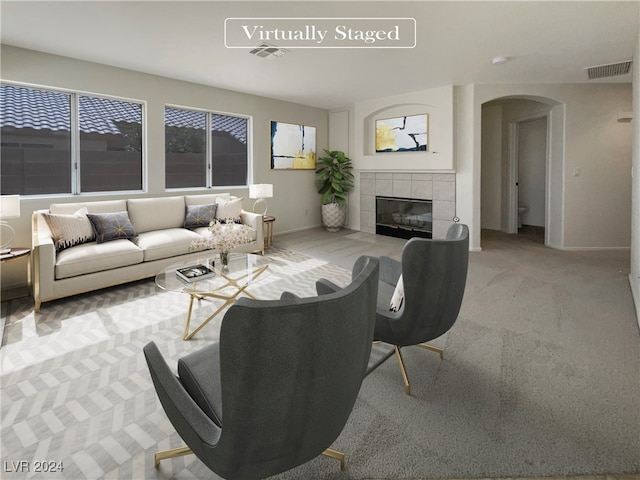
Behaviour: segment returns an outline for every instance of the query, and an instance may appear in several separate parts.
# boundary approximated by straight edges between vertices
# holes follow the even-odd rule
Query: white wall
[[[633,170],[632,205],[632,209],[631,222],[632,226],[630,282],[635,301],[638,323],[640,328],[640,35],[635,49],[633,65],[633,120],[631,124],[633,132],[633,155],[632,166]]]
[[[351,110],[349,141],[351,154],[356,171],[456,172],[456,215],[471,228],[471,249],[480,249],[481,205],[481,161],[482,105],[494,99],[510,97],[526,97],[532,100],[542,100],[549,105],[550,156],[548,192],[554,207],[549,213],[548,223],[553,234],[547,241],[551,247],[566,249],[587,249],[628,248],[630,244],[631,181],[629,174],[631,163],[631,127],[616,122],[618,110],[631,110],[631,86],[626,84],[562,85],[472,85],[440,88],[355,103]],[[405,114],[417,113],[427,108],[430,115],[432,152],[406,157],[399,153],[388,157],[374,154],[373,137],[375,118],[401,112]],[[359,186],[357,182],[350,203],[351,228],[359,229]],[[578,177],[568,176],[577,167],[581,173]]]
[[[328,111],[321,109],[166,78],[3,45],[1,49],[1,74],[3,80],[56,88],[136,99],[146,102],[148,185],[147,192],[138,196],[154,196],[177,194],[164,190],[164,105],[169,104],[251,116],[253,145],[252,176],[254,182],[274,184],[274,198],[268,201],[269,213],[277,217],[275,233],[307,228],[321,224],[320,211],[320,200],[314,185],[314,171],[270,170],[270,120],[317,126],[317,147],[319,151],[328,146]],[[46,208],[53,202],[79,201],[78,197],[53,197],[23,198],[21,204],[21,218],[11,222],[16,231],[15,245],[30,245],[30,211]],[[25,266],[6,264],[2,271],[2,287],[26,283]],[[234,195],[245,196],[244,208],[251,209],[254,200],[248,199],[248,188],[221,188],[220,191],[231,191]],[[87,201],[112,198],[116,195],[82,195]]]
[[[501,218],[502,206],[503,148],[503,140],[502,105],[487,105],[482,108],[481,171],[481,229],[503,230]]]

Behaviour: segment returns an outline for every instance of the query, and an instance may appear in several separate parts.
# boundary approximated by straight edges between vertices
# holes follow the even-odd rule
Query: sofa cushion
[[[140,233],[173,228],[179,228],[183,226],[185,218],[185,208],[184,197],[180,196],[169,197],[149,198],[131,199],[127,201],[127,208],[132,222],[137,232]]]
[[[184,228],[191,229],[198,227],[207,226],[216,218],[217,204],[208,204],[204,205],[186,205],[186,213],[185,217]]]
[[[57,251],[77,245],[95,240],[96,236],[91,222],[87,216],[87,211],[86,207],[82,207],[72,215],[43,213],[43,217],[49,227],[54,244]]]
[[[96,233],[96,239],[97,243],[102,243],[119,239],[130,239],[136,236],[136,232],[132,224],[126,211],[121,212],[93,214],[90,212],[87,216],[93,225]]]
[[[135,264],[143,262],[143,251],[129,240],[120,239],[100,244],[93,242],[78,245],[60,252],[56,258],[55,275],[56,279],[61,279]]]
[[[143,250],[144,254],[144,261],[151,261],[176,256],[187,254],[194,250],[191,247],[191,243],[201,238],[197,233],[183,228],[174,228],[142,233],[138,235],[134,241],[139,248]]]
[[[215,194],[184,195],[184,200],[186,205],[193,205],[216,204],[217,197],[228,201],[232,199],[230,193],[217,193]]]
[[[109,200],[107,201],[101,201],[82,203],[55,204],[51,204],[49,210],[51,214],[73,214],[82,207],[86,207],[89,213],[106,213],[126,211],[127,207],[126,200]]]

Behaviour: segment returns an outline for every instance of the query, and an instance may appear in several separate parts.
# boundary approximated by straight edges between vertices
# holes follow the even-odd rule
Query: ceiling
[[[208,1],[43,1],[1,1],[1,43],[188,81],[330,109],[345,106],[353,102],[449,85],[522,83],[566,83],[631,82],[631,74],[588,81],[585,67],[631,60],[638,38],[640,19],[640,2],[636,1],[415,1]],[[250,54],[248,49],[225,48],[223,28],[225,19],[232,17],[270,18],[277,17],[343,18],[354,17],[411,17],[416,19],[417,30],[416,47],[403,49],[369,48],[347,49],[306,48],[292,49],[282,57],[270,61]],[[497,56],[509,57],[509,62],[492,66],[491,59]]]

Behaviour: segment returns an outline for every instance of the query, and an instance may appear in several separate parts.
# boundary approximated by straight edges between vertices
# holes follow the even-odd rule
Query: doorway
[[[513,137],[511,142],[510,161],[510,184],[513,185],[509,201],[509,232],[525,235],[535,241],[545,242],[547,199],[546,195],[548,154],[548,120],[547,115],[526,118],[513,122],[510,130]]]
[[[482,104],[481,135],[480,212],[481,232],[493,230],[525,239],[530,232],[536,233],[537,241],[553,248],[558,248],[562,243],[562,201],[563,131],[564,105],[549,99],[538,97],[511,97],[493,99]],[[527,207],[521,215],[522,224],[528,226],[518,230],[518,205]]]

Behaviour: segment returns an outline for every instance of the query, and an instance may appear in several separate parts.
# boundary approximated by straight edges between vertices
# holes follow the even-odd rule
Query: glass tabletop
[[[230,253],[229,258],[228,269],[223,269],[221,263],[219,255],[215,254],[174,264],[166,268],[155,277],[156,286],[164,290],[190,293],[195,292],[212,292],[222,290],[238,283],[249,285],[262,280],[269,276],[268,258],[261,255],[240,253]],[[216,272],[206,278],[193,281],[187,281],[178,276],[176,270],[188,267],[194,267],[202,264]]]

